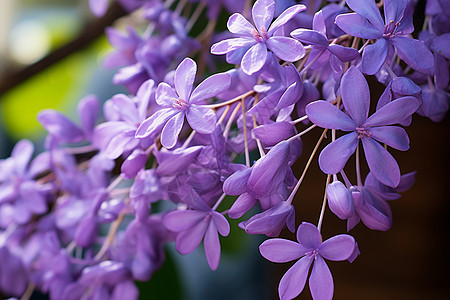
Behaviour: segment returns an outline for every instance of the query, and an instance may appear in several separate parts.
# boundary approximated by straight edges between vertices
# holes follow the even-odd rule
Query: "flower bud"
[[[328,204],[332,212],[341,219],[347,219],[351,217],[354,213],[355,208],[354,207],[352,196],[348,189],[344,185],[341,181],[334,181],[327,186],[327,192]]]

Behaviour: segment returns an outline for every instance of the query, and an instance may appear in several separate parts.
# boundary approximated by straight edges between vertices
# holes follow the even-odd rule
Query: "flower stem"
[[[321,229],[322,223],[324,215],[326,205],[327,201],[327,195],[326,190],[327,192],[327,187],[329,184],[331,179],[331,175],[329,173],[327,176],[325,188],[322,205],[319,219],[317,227],[320,233]]]
[[[224,106],[229,105],[241,100],[241,99],[246,98],[250,96],[255,93],[256,93],[255,91],[251,90],[230,100],[223,102],[214,104],[206,105],[202,105],[202,107],[204,107],[214,109]]]
[[[328,129],[324,129],[324,130],[321,136],[316,144],[314,149],[309,158],[306,165],[300,178],[290,195],[287,200],[286,200],[288,204],[291,204],[295,195],[299,188],[302,182],[311,163],[319,147],[325,136]]]
[[[360,167],[360,158],[359,160],[360,149],[359,142],[356,149],[356,168],[357,184],[359,189],[363,188],[362,187],[362,183]]]
[[[290,142],[298,138],[310,131],[318,125],[312,124],[314,125],[312,125],[303,131],[291,137],[286,141]]]
[[[223,135],[226,139],[227,138],[233,122],[240,108],[241,104],[240,102],[239,102],[236,107],[233,111],[226,125]]]
[[[250,167],[250,163],[249,152],[247,136],[246,116],[245,107],[245,98],[242,98],[241,103],[243,122],[244,141],[245,153],[246,166],[249,167]]]

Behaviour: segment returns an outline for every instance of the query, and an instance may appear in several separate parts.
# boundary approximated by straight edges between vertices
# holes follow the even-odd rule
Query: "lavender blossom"
[[[260,245],[259,249],[263,257],[273,262],[282,263],[292,261],[300,258],[284,275],[279,284],[279,295],[281,300],[288,299],[292,299],[298,296],[302,291],[306,282],[311,264],[313,265],[309,281],[309,285],[313,300],[332,299],[334,287],[331,273],[323,258],[335,261],[340,261],[348,259],[352,254],[355,248],[355,241],[353,237],[343,234],[335,236],[323,242],[319,230],[313,225],[304,221],[299,227],[297,231],[297,239],[298,243],[288,240],[278,238],[265,241]]]
[[[233,14],[229,19],[227,25],[229,31],[240,36],[239,38],[228,39],[215,44],[211,48],[211,53],[219,55],[228,53],[243,48],[245,52],[241,62],[242,69],[245,73],[250,75],[259,71],[263,66],[266,61],[267,55],[267,49],[271,50],[278,58],[289,62],[293,62],[298,60],[304,56],[305,51],[301,43],[291,38],[280,35],[277,31],[279,29],[297,14],[307,8],[303,5],[296,5],[286,9],[271,25],[271,22],[274,16],[275,4],[274,0],[259,0],[255,2],[252,11],[252,15],[255,26],[248,22],[245,17],[238,13]]]

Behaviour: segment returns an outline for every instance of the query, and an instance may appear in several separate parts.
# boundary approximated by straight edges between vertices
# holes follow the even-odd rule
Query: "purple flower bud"
[[[95,215],[88,215],[87,217],[82,220],[75,233],[75,237],[74,239],[77,244],[78,245],[82,247],[88,247],[94,244],[98,234],[98,223]]]
[[[354,214],[354,206],[352,196],[351,194],[341,181],[334,181],[328,185],[327,190],[328,203],[330,208],[333,213],[341,219],[347,219]]]
[[[240,227],[250,234],[266,234],[267,236],[274,237],[278,236],[286,224],[291,232],[295,232],[295,210],[293,206],[285,201],[284,201],[261,213],[255,215],[248,220],[240,223],[239,226]]]

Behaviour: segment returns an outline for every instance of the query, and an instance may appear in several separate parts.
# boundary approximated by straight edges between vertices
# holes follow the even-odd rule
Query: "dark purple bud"
[[[335,215],[344,220],[350,218],[354,213],[354,206],[352,196],[351,194],[341,181],[334,181],[328,185],[327,189],[327,193],[328,203],[331,210]]]
[[[177,174],[185,170],[197,157],[200,153],[203,148],[202,146],[195,146],[184,149],[179,148],[172,151],[167,150],[163,149],[159,152],[157,156],[157,160],[159,164],[156,170],[157,174],[161,176],[172,176]]]

